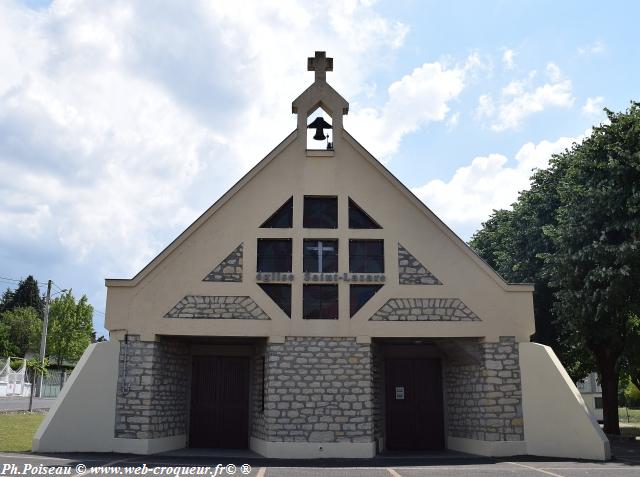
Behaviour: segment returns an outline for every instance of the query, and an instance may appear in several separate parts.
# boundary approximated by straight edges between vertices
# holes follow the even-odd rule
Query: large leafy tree
[[[0,313],[0,355],[23,356],[29,351],[37,351],[41,337],[42,323],[37,311],[31,307],[21,307]]]
[[[624,350],[621,366],[621,370],[629,379],[636,389],[640,390],[640,316],[634,314],[630,319],[626,339],[625,352]]]
[[[93,323],[93,308],[89,303],[85,294],[77,301],[70,291],[54,299],[51,303],[49,314],[49,324],[47,340],[47,354],[55,359],[59,366],[65,360],[76,361],[80,358],[85,349],[92,341]]]
[[[17,288],[14,291],[7,289],[0,300],[0,312],[9,311],[18,308],[31,307],[37,311],[40,316],[42,316],[43,308],[43,300],[40,293],[37,281],[30,275],[25,279],[20,281]]]
[[[572,376],[577,380],[586,374],[584,354],[573,352],[560,341],[559,331],[554,324],[552,309],[554,291],[549,285],[545,270],[544,256],[555,251],[555,245],[552,240],[545,232],[545,227],[555,223],[555,214],[560,202],[557,191],[563,172],[560,168],[553,170],[539,170],[532,176],[530,189],[520,193],[517,202],[512,205],[512,210],[496,210],[482,227],[472,238],[470,242],[471,247],[508,282],[528,282],[534,284],[534,311],[536,330],[532,340],[539,343],[551,346],[560,357]]]
[[[556,215],[556,223],[544,228],[555,244],[555,250],[546,257],[551,286],[556,289],[554,308],[560,326],[574,341],[583,343],[593,355],[601,377],[603,392],[604,431],[608,433],[619,434],[618,411],[617,405],[619,368],[625,350],[632,317],[640,312],[640,104],[634,104],[624,113],[607,112],[610,123],[594,128],[592,135],[581,144],[553,158],[551,162],[551,171],[564,170],[558,188],[560,203]]]

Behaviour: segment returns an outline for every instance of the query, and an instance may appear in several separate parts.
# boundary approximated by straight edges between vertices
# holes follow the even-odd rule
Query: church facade
[[[448,449],[493,456],[526,454],[603,459],[610,457],[607,440],[589,414],[572,382],[549,348],[528,342],[534,328],[531,284],[507,284],[460,239],[342,127],[349,105],[325,80],[334,63],[321,51],[308,60],[308,69],[315,72],[315,81],[292,104],[298,127],[133,279],[108,279],[106,321],[111,341],[90,346],[34,438],[34,451],[114,451],[147,454],[186,447],[207,448],[249,448],[266,457],[371,457],[390,450],[426,451]]]

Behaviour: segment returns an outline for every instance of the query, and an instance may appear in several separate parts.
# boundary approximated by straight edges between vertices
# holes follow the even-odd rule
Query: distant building
[[[326,81],[326,72],[333,69],[332,59],[319,52],[307,62],[316,79],[292,104],[298,127],[133,279],[107,279],[106,325],[111,342],[93,344],[79,362],[57,403],[34,437],[35,451],[114,451],[147,454],[186,447],[215,448],[249,448],[262,455],[276,458],[371,457],[388,450],[423,451],[447,449],[492,456],[528,454],[597,459],[609,458],[608,440],[586,411],[573,384],[550,348],[528,341],[534,330],[532,284],[508,284],[342,127],[350,105]]]
[[[589,410],[599,422],[603,421],[602,389],[600,384],[598,382],[598,374],[594,372],[588,375],[587,377],[582,380],[577,382],[576,385],[581,394],[586,405]]]

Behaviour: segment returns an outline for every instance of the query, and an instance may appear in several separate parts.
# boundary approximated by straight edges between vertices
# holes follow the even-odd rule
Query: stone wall
[[[478,344],[479,361],[449,359],[445,360],[445,389],[448,420],[448,436],[490,441],[519,441],[524,439],[522,411],[522,399],[518,349],[518,345],[514,337],[501,337],[499,342],[484,343]]]
[[[442,282],[437,278],[418,260],[400,244],[398,242],[398,262],[399,284],[426,285],[442,285]]]
[[[394,298],[389,300],[368,320],[373,321],[481,321],[479,317],[463,302],[457,298]]]
[[[267,385],[265,419],[266,440],[273,441],[321,442],[373,442],[372,390],[371,373],[371,349],[369,344],[363,345],[356,343],[355,338],[287,337],[284,344],[270,343],[267,347]]]
[[[241,244],[232,252],[205,277],[202,281],[223,282],[242,282],[243,262],[243,244]]]
[[[200,296],[188,295],[179,301],[165,316],[165,318],[204,319],[234,319],[257,320],[270,320],[270,318],[250,296]]]
[[[250,436],[260,439],[265,440],[267,436],[266,431],[263,403],[265,388],[264,390],[266,363],[266,345],[261,345],[256,348],[256,353],[252,358],[251,389],[251,409]]]
[[[116,404],[115,437],[139,439],[156,438],[185,434],[188,420],[189,355],[188,346],[182,343],[171,341],[156,341],[150,342],[140,341],[138,335],[129,335],[128,342],[120,341],[119,371]]]
[[[372,344],[372,376],[373,398],[373,408],[372,408],[374,428],[374,436],[376,440],[384,437],[385,427],[385,362],[379,345]]]

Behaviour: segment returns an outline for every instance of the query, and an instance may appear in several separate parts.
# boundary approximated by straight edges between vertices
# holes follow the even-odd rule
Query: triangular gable
[[[395,187],[400,191],[448,238],[502,288],[507,291],[533,291],[533,284],[508,284],[461,239],[398,179],[347,132],[342,129],[342,136],[358,153],[372,165]],[[128,287],[135,286],[188,238],[220,208],[226,203],[242,188],[286,148],[294,142],[297,137],[297,130],[295,130],[286,138],[218,200],[143,269],[131,279],[105,279],[106,286],[119,286]]]

